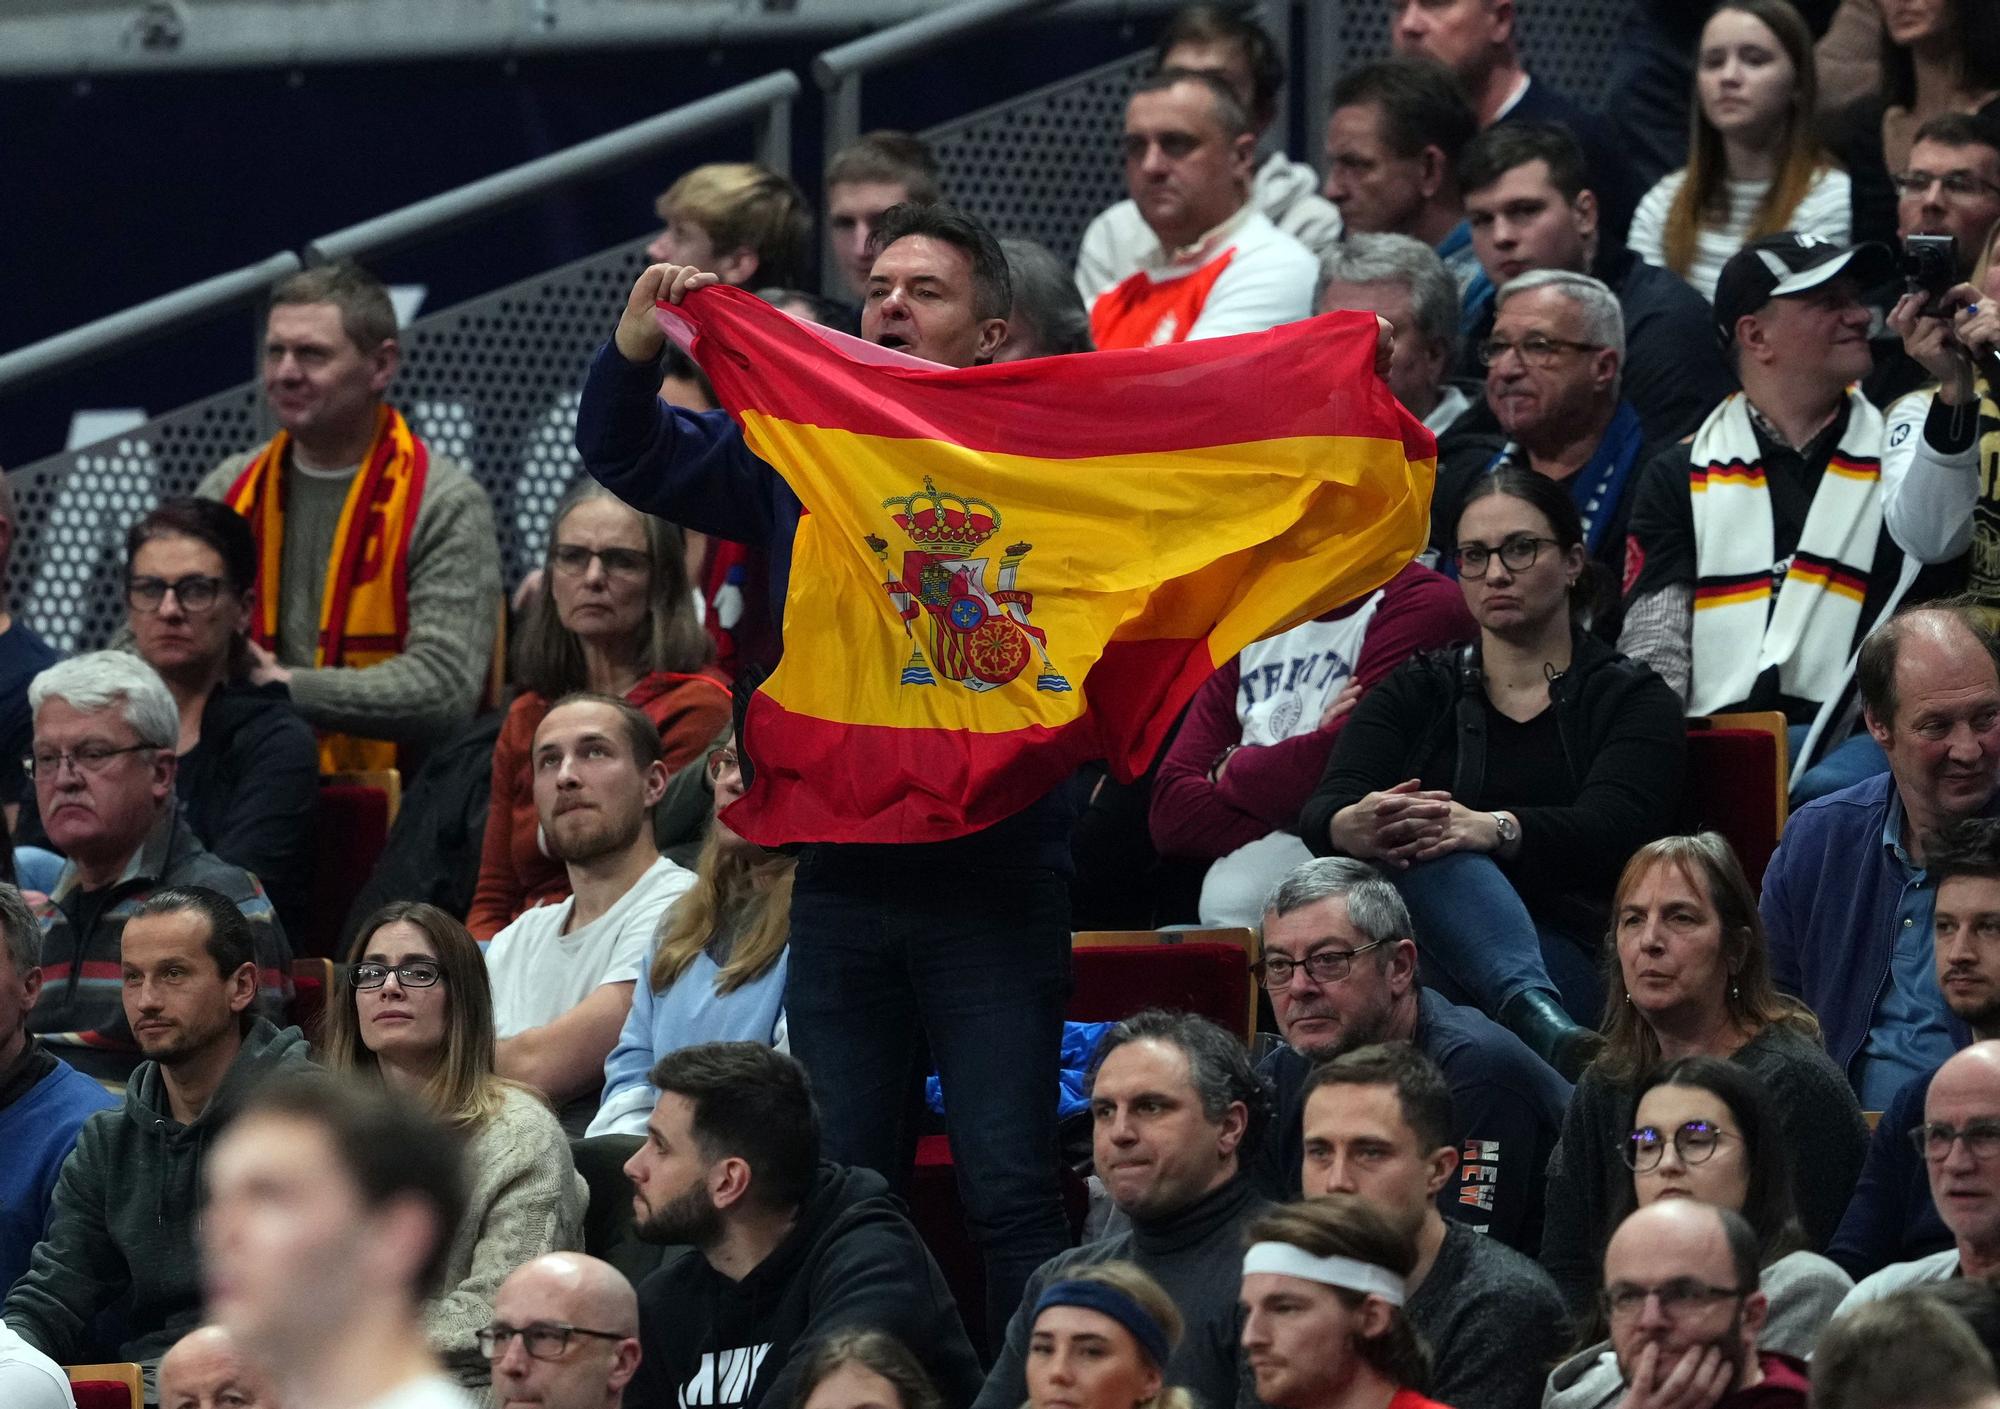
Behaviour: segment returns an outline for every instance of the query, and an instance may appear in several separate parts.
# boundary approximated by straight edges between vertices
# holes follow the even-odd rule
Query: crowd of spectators
[[[382,283],[345,262],[285,279],[268,309],[263,385],[276,431],[129,527],[123,629],[107,649],[66,658],[1,613],[0,782],[0,1228],[0,1405],[69,1409],[64,1363],[137,1362],[147,1403],[178,1409],[443,1409],[476,1403],[686,1409],[1777,1409],[2000,1405],[2000,196],[2000,20],[1980,0],[1641,0],[1622,23],[1614,112],[1589,112],[1528,70],[1517,33],[1532,0],[1397,0],[1383,57],[1334,74],[1318,167],[1284,152],[1281,48],[1234,6],[1194,3],[1169,19],[1124,112],[1125,199],[1091,220],[1074,265],[957,210],[935,157],[908,133],[872,132],[828,161],[821,198],[753,163],[699,166],[660,195],[649,266],[579,381],[579,476],[552,515],[542,564],[507,596],[488,496],[396,408],[397,321]],[[1427,546],[1377,589],[1250,645],[1207,680],[1136,783],[1088,770],[994,825],[950,841],[756,845],[729,825],[758,760],[744,700],[780,656],[803,504],[654,315],[712,283],[742,286],[787,314],[950,369],[1254,334],[1330,311],[1375,314],[1385,385],[1438,445]],[[1136,1001],[1064,1072],[1072,932],[1086,913],[1109,927],[1246,929],[1263,1034]],[[293,962],[327,927],[321,787],[339,780],[470,817],[453,876],[372,888],[323,975]],[[1789,816],[1766,865],[1700,809],[1691,733],[1748,713],[1767,730]],[[906,1201],[927,1133],[945,1134],[976,1278]],[[805,293],[821,233],[852,304]],[[0,562],[15,534],[0,485]]]

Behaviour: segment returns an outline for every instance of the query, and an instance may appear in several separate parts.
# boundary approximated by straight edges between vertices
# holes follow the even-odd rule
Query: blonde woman
[[[490,1364],[477,1347],[477,1333],[491,1322],[498,1287],[516,1266],[546,1252],[580,1249],[587,1191],[556,1117],[535,1093],[495,1074],[493,1007],[482,956],[465,926],[434,906],[398,901],[372,914],[356,939],[329,1010],[325,1057],[333,1070],[354,1073],[424,1107],[456,1129],[465,1141],[469,1199],[467,1215],[452,1239],[443,1280],[445,1292],[425,1306],[426,1338],[456,1379],[469,1388],[490,1383]]]
[[[1726,0],[1704,26],[1698,55],[1688,165],[1662,179],[1639,203],[1628,242],[1643,259],[1676,272],[1712,301],[1723,264],[1746,243],[1788,229],[1846,245],[1851,231],[1851,187],[1847,175],[1829,162],[1815,130],[1816,82],[1811,32],[1788,0]]]
[[[607,1062],[600,1107],[586,1134],[643,1136],[657,1097],[646,1075],[667,1052],[710,1041],[752,1041],[783,1047],[783,1001],[794,858],[756,846],[733,833],[719,814],[744,791],[734,737],[708,760],[715,817],[696,866],[696,884],[667,911],[653,949],[646,981],[636,986],[631,1010]]]
[[[1182,1319],[1170,1296],[1151,1277],[1132,1263],[1113,1261],[1086,1268],[1046,1287],[1037,1301],[1024,1368],[1032,1409],[1195,1409],[1187,1390],[1167,1384],[1167,1368],[1182,1335]]]

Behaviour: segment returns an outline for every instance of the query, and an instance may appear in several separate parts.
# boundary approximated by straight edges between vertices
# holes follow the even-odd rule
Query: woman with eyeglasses
[[[1029,1394],[1027,1409],[1196,1409],[1190,1392],[1167,1383],[1166,1370],[1184,1329],[1177,1305],[1150,1275],[1130,1262],[1111,1261],[1080,1269],[1043,1289],[1035,1305],[1023,1368]]]
[[[1754,893],[1727,841],[1713,833],[1663,838],[1636,851],[1618,881],[1611,930],[1616,958],[1606,1004],[1605,1049],[1578,1084],[1548,1168],[1548,1207],[1568,1211],[1545,1227],[1540,1259],[1577,1313],[1586,1311],[1595,1295],[1602,1254],[1619,1217],[1650,1190],[1671,1193],[1674,1175],[1686,1173],[1686,1154],[1636,1186],[1628,1160],[1640,1094],[1656,1090],[1660,1068],[1681,1058],[1705,1057],[1734,1064],[1757,1077],[1776,1105],[1779,1140],[1793,1160],[1793,1197],[1808,1250],[1823,1250],[1843,1215],[1863,1163],[1868,1132],[1851,1087],[1820,1044],[1818,1021],[1799,1001],[1779,993],[1771,980],[1766,940]],[[1681,1098],[1671,1089],[1653,1100],[1656,1115]],[[1732,1150],[1718,1171],[1731,1170],[1739,1153]],[[1758,1230],[1775,1238],[1775,1225]]]
[[[713,645],[697,617],[678,529],[632,509],[588,479],[564,497],[551,528],[545,589],[532,602],[513,654],[518,692],[494,747],[489,805],[476,891],[466,922],[477,939],[490,939],[526,909],[568,897],[567,871],[546,849],[540,834],[529,761],[535,730],[556,701],[583,690],[624,698],[647,714],[660,730],[665,764],[673,771],[700,757],[730,721],[731,699],[727,680],[711,666]]]
[[[653,945],[645,981],[635,986],[632,1008],[607,1062],[599,1110],[585,1134],[643,1136],[658,1094],[647,1082],[647,1073],[667,1053],[710,1041],[749,1041],[782,1046],[784,1038],[783,1000],[795,856],[764,849],[737,836],[721,818],[721,812],[742,795],[744,788],[734,736],[707,760],[715,814],[695,868],[695,885],[666,912]]]
[[[418,1103],[463,1136],[469,1196],[465,1219],[452,1236],[441,1292],[425,1306],[426,1336],[450,1372],[468,1388],[490,1381],[490,1365],[479,1345],[479,1334],[493,1319],[493,1302],[501,1284],[518,1265],[549,1251],[580,1249],[587,1192],[557,1118],[536,1092],[495,1075],[495,1032],[491,994],[479,946],[460,923],[432,905],[398,901],[370,915],[357,936],[327,1012],[323,1056],[329,1068],[380,1084],[398,1097]]]
[[[1632,1126],[1618,1147],[1627,1174],[1609,1224],[1615,1228],[1630,1212],[1667,1198],[1690,1198],[1740,1212],[1759,1237],[1759,1285],[1769,1304],[1758,1340],[1759,1348],[1806,1358],[1853,1281],[1828,1259],[1806,1250],[1794,1200],[1794,1173],[1784,1130],[1771,1095],[1755,1072],[1730,1060],[1692,1055],[1657,1066],[1638,1087]],[[1595,1342],[1555,1368],[1543,1409],[1609,1409],[1625,1392],[1624,1378],[1605,1334],[1602,1305],[1579,1340]]]
[[[1300,836],[1319,855],[1348,855],[1383,867],[1411,910],[1428,985],[1490,1014],[1573,1080],[1599,1045],[1590,1027],[1601,1009],[1600,938],[1618,869],[1634,848],[1668,830],[1680,791],[1685,736],[1679,701],[1660,678],[1577,627],[1571,609],[1587,564],[1579,512],[1567,488],[1531,470],[1503,466],[1468,488],[1452,540],[1461,589],[1480,630],[1476,644],[1413,657],[1371,690],[1354,710],[1300,819]]]
[[[301,933],[311,873],[319,768],[315,732],[292,707],[283,686],[251,684],[248,633],[255,601],[256,543],[247,521],[217,501],[183,497],[166,501],[131,526],[126,540],[126,623],[130,647],[159,674],[177,705],[180,724],[174,787],[190,829],[211,853],[256,875],[289,933]],[[24,792],[16,841],[22,847],[49,848],[31,787]],[[44,886],[24,867],[23,886],[46,890]]]
[[[1850,236],[1850,184],[1847,174],[1828,162],[1815,127],[1816,83],[1812,33],[1788,0],[1724,0],[1703,26],[1698,51],[1687,166],[1666,176],[1640,200],[1627,243],[1645,261],[1674,271],[1712,301],[1723,264],[1745,244],[1788,229],[1845,246]]]
[[[1970,115],[1988,124],[2000,122],[2000,7],[1987,0],[1900,0],[1881,6],[1880,87],[1829,116],[1825,124],[1829,146],[1848,171],[1853,183],[1854,239],[1891,242],[1898,236],[1898,200],[1938,198],[1921,187],[1908,189],[1919,131],[1935,119]],[[1975,200],[1990,199],[1973,190],[1964,194]],[[1960,197],[1947,191],[1944,198],[1955,202]]]

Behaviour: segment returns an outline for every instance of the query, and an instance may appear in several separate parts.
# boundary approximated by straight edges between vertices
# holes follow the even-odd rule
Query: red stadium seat
[[[322,1024],[326,1005],[331,997],[334,981],[334,962],[321,956],[294,960],[291,971],[294,988],[294,996],[290,1012],[291,1020],[317,1049],[320,1045]]]
[[[126,1362],[63,1367],[78,1409],[143,1409],[143,1379],[139,1364]]]
[[[1687,766],[1680,821],[1684,830],[1716,830],[1731,843],[1753,888],[1759,886],[1782,831],[1785,815],[1782,745],[1764,728],[1709,727],[1707,720],[1689,721]]]
[[[323,782],[319,791],[318,836],[312,880],[310,921],[304,934],[292,937],[294,952],[301,956],[334,958],[349,906],[368,880],[386,844],[393,813],[390,790],[371,783]]]

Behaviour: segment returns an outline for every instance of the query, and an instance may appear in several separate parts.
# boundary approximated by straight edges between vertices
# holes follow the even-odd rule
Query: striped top
[[[1683,277],[1701,294],[1712,301],[1722,267],[1746,242],[1746,236],[1769,187],[1769,180],[1731,181],[1726,184],[1729,217],[1722,226],[1704,226],[1699,232],[1692,265]],[[1843,246],[1851,239],[1851,185],[1846,172],[1830,168],[1822,170],[1794,211],[1788,227],[1798,233],[1815,235]],[[1666,267],[1664,241],[1668,214],[1686,178],[1685,167],[1666,176],[1643,197],[1634,216],[1628,242],[1631,249],[1649,263]]]

